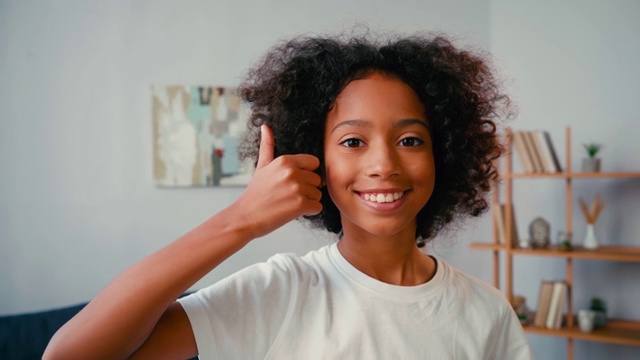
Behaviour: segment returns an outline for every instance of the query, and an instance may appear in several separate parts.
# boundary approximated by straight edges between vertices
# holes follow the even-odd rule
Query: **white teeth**
[[[403,196],[404,192],[396,192],[392,193],[387,193],[385,194],[381,193],[375,194],[371,194],[367,193],[363,196],[366,201],[370,201],[380,203],[387,203],[392,202],[399,199]]]

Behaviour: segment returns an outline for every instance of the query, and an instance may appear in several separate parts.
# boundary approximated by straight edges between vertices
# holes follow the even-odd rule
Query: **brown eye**
[[[424,140],[422,140],[416,137],[409,137],[402,139],[399,144],[402,146],[409,147],[413,147],[418,146],[422,144],[424,144]]]
[[[343,145],[343,146],[352,148],[359,147],[364,145],[362,141],[358,139],[354,138],[349,138],[351,139],[347,139],[340,143]]]

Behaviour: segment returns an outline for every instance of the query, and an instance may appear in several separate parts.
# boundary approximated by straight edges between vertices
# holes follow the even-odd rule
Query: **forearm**
[[[321,179],[314,171],[319,165],[319,159],[307,154],[286,155],[273,160],[274,141],[272,131],[263,125],[259,159],[254,177],[240,198],[230,206],[178,240],[131,267],[118,277],[102,291],[77,315],[55,334],[45,354],[46,359],[59,358],[106,358],[111,359],[128,357],[145,342],[173,301],[183,292],[210,271],[253,239],[267,234],[299,216],[317,214],[322,210],[320,189]]]
[[[82,358],[124,358],[131,354],[145,341],[164,312],[175,299],[197,281],[230,256],[239,250],[251,240],[253,235],[229,215],[230,209],[226,209],[171,244],[144,259],[125,271],[115,279],[103,290],[78,314],[60,329],[53,338],[45,354],[45,358],[63,357],[67,359],[75,357]]]

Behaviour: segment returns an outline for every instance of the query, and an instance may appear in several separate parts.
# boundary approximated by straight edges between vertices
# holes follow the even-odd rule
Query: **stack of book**
[[[539,130],[532,131],[514,131],[512,136],[514,145],[517,150],[518,156],[525,173],[555,173],[562,172],[558,158],[548,132]]]
[[[567,296],[568,287],[566,281],[542,281],[540,289],[536,313],[534,319],[533,325],[539,327],[545,327],[551,329],[560,329],[562,325],[564,304]]]

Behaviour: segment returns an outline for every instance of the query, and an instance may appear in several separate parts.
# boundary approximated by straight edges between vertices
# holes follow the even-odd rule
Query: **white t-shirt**
[[[201,359],[467,359],[532,359],[521,325],[506,299],[497,289],[438,260],[436,273],[430,281],[422,285],[407,287],[387,284],[370,277],[353,267],[340,253],[335,243],[301,257],[293,254],[278,254],[266,262],[253,265],[213,285],[180,300],[190,320]]]

